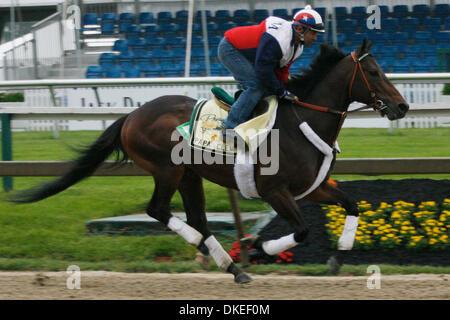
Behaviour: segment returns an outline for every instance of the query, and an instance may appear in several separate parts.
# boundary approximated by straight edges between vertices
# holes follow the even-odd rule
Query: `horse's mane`
[[[320,48],[320,52],[313,60],[308,68],[302,68],[303,73],[299,74],[292,74],[287,85],[288,90],[292,92],[301,99],[305,99],[309,95],[311,91],[319,82],[325,78],[325,77],[338,62],[346,56],[341,50],[329,44],[323,43]]]

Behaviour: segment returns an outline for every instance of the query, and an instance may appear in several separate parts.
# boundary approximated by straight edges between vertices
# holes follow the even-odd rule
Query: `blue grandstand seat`
[[[138,67],[136,66],[129,66],[121,69],[124,75],[124,77],[129,78],[139,78],[140,76],[140,71]]]
[[[87,13],[83,15],[83,27],[89,27],[97,26],[99,25],[98,21],[98,17],[97,13]]]
[[[398,58],[398,54],[401,50],[401,48],[396,46],[381,46],[380,53],[381,58],[385,59],[387,58],[391,58],[395,59]]]
[[[380,8],[381,18],[385,18],[390,16],[391,14],[390,9],[389,11],[389,6],[385,5],[378,5],[379,10]]]
[[[342,20],[338,20],[337,22],[337,26],[338,32],[347,33],[354,33],[357,27],[357,20],[353,19],[344,19]]]
[[[392,72],[392,67],[396,59],[391,57],[392,58],[384,58],[377,60],[378,63],[385,73],[386,72]]]
[[[449,16],[450,16],[450,6],[448,3],[442,4],[435,4],[433,11],[433,17],[436,17],[445,18]]]
[[[399,19],[390,17],[382,19],[381,20],[381,30],[387,32],[395,32],[398,30],[399,24]]]
[[[154,17],[153,12],[141,12],[139,15],[139,23],[142,27],[143,26],[151,24],[154,24]]]
[[[204,60],[205,56],[204,48],[196,47],[198,48],[192,48],[191,55],[193,61],[200,61]]]
[[[158,77],[162,71],[162,67],[158,64],[150,64],[146,65],[140,65],[139,67],[141,72],[141,76],[146,77]]]
[[[411,17],[407,17],[400,20],[400,27],[402,31],[407,32],[410,36],[410,38],[413,38],[414,34],[418,29],[419,24],[419,20],[416,18]]]
[[[180,47],[181,48],[174,48],[173,51],[174,60],[177,61],[184,61],[185,57],[186,57],[186,53],[185,49]]]
[[[348,12],[347,7],[341,6],[337,6],[339,7],[335,7],[335,11],[336,19],[338,20],[342,20],[347,18],[348,16]]]
[[[138,49],[133,52],[135,60],[134,58],[134,62],[138,64],[144,62],[150,63],[152,59],[152,54],[150,51],[142,49]]]
[[[143,31],[141,26],[135,25],[130,25],[127,29],[125,33],[125,35],[128,39],[131,36],[135,36],[139,37],[143,35]]]
[[[147,36],[155,36],[159,35],[160,30],[160,26],[156,24],[149,24],[145,26],[144,27],[144,35]]]
[[[176,19],[174,20],[178,23],[183,22],[187,22],[189,13],[188,10],[178,10],[180,11],[176,11],[175,16]]]
[[[417,31],[414,35],[414,43],[417,45],[429,45],[432,39],[432,32],[430,31]]]
[[[356,7],[352,7],[351,10],[350,17],[359,21],[365,19],[367,15],[365,6],[354,6]]]
[[[421,58],[422,52],[422,46],[420,45],[411,45],[413,46],[408,46],[404,47],[403,55],[407,58],[409,57],[416,58]]]
[[[172,37],[166,39],[166,46],[172,48],[172,49],[177,48],[185,48],[186,46],[186,38],[184,37]]]
[[[291,15],[289,14],[287,9],[283,8],[278,8],[273,10],[273,16],[279,17],[284,19],[289,20],[291,17]]]
[[[123,13],[119,14],[119,23],[121,22],[125,22],[136,23],[136,16],[131,12],[121,12]]]
[[[371,52],[374,56],[377,60],[378,59],[382,58],[381,52],[385,46],[384,44],[380,44],[374,43],[371,48]]]
[[[227,23],[219,24],[219,31],[223,33],[230,29],[231,29],[237,26],[235,23],[231,22],[225,22]]]
[[[165,54],[165,50],[162,48],[155,48],[151,51],[152,57],[152,59],[155,60],[155,59],[159,61],[159,59],[163,58],[164,54]]]
[[[85,77],[88,78],[102,78],[103,76],[103,70],[101,66],[97,65],[92,65],[94,66],[88,66],[86,70]]]
[[[232,20],[232,18],[231,14],[229,10],[217,10],[215,13],[215,21],[219,23],[222,23],[227,22]]]
[[[114,23],[114,25],[117,21],[117,18],[115,13],[103,13],[101,17],[101,23]]]
[[[318,7],[314,9],[321,15],[321,16],[323,20],[326,20],[326,16],[327,8],[325,7]]]
[[[224,68],[223,68],[222,64],[218,63],[211,63],[210,66],[210,75],[213,76],[222,76],[223,72],[222,74]]]
[[[423,47],[423,51],[422,52],[425,59],[432,57],[436,57],[438,52],[438,48],[437,45],[428,45]]]
[[[435,32],[440,31],[441,27],[441,18],[437,17],[426,17],[423,22],[424,30],[427,31]]]
[[[130,39],[128,44],[132,51],[139,49],[145,49],[147,45],[147,41],[141,38],[133,38],[135,39]]]
[[[408,59],[403,59],[405,60],[395,60],[393,64],[392,65],[392,71],[395,73],[409,73],[411,69],[411,67],[412,61]]]
[[[201,23],[202,19],[202,12],[203,10],[198,10],[195,15],[194,17],[194,21],[198,23]],[[212,17],[212,14],[210,10],[204,10],[205,12],[206,17],[207,21],[211,21]]]
[[[392,17],[400,18],[404,18],[408,16],[409,16],[409,10],[407,5],[395,5],[393,6]]]
[[[422,21],[426,18],[424,17],[430,16],[431,10],[430,11],[430,6],[425,4],[417,4],[412,6],[412,11],[411,15],[414,17],[419,19],[419,21]]]
[[[171,23],[173,19],[172,13],[168,11],[161,11],[157,13],[157,21],[159,25],[164,24]]]
[[[426,72],[431,72],[432,66],[431,62],[425,59],[423,60],[417,59],[415,60],[414,60],[412,64],[413,72],[421,73]]]
[[[219,36],[212,34],[214,35],[209,34],[211,35],[208,35],[208,45],[211,47],[217,47],[222,39],[223,38]]]
[[[213,22],[209,22],[208,24],[207,22],[207,30],[209,34],[215,34],[219,31],[219,27],[217,23]]]
[[[162,48],[166,45],[166,41],[165,39],[160,37],[156,37],[148,38],[146,37],[147,44],[147,48],[150,49],[158,48]]]
[[[450,15],[449,17],[443,18],[444,30],[448,30],[446,31],[450,30]]]
[[[265,9],[255,9],[253,12],[253,20],[258,23],[264,20],[270,15],[269,10]]]
[[[110,52],[103,52],[99,57],[98,61],[100,66],[111,66],[115,64],[116,62],[116,56],[114,53]]]
[[[203,37],[199,36],[193,36],[192,39],[192,47],[203,47],[204,44]]]
[[[160,35],[163,35],[172,32],[178,32],[179,30],[179,25],[174,23],[168,23],[166,24],[160,24]]]
[[[130,65],[134,64],[135,55],[131,52],[123,52],[117,55],[117,63],[120,65]]]
[[[393,35],[392,44],[395,45],[402,45],[404,46],[408,44],[409,36],[407,32],[395,32]]]
[[[440,32],[433,33],[434,39],[436,44],[439,45],[447,44],[447,46],[450,42],[450,31],[438,31]]]
[[[184,73],[184,69],[185,67],[184,62],[182,62],[178,63],[162,64],[163,74],[166,77],[179,77],[183,75]]]
[[[174,51],[172,50],[163,50],[158,54],[159,56],[159,61],[162,62],[166,62],[173,63],[174,59]]]
[[[109,66],[105,68],[105,73],[104,73],[106,78],[121,78],[122,74],[122,71],[120,67],[118,66],[112,65],[114,66]]]
[[[114,34],[115,32],[115,24],[111,22],[106,22],[101,24],[101,33],[104,34]]]
[[[124,33],[127,31],[128,27],[132,25],[136,22],[134,13],[128,12],[124,12],[119,15],[119,21],[118,19],[119,27],[119,31],[120,33]]]
[[[193,76],[204,76],[205,74],[205,68],[204,64],[200,63],[192,63],[190,66],[190,75]]]
[[[237,23],[242,23],[250,20],[250,12],[246,9],[238,9],[233,12],[233,21]]]
[[[113,51],[123,52],[124,51],[128,51],[128,40],[123,39],[119,39],[115,41],[113,47]]]
[[[346,40],[346,35],[342,33],[338,33],[337,36],[338,45],[339,47],[344,46],[345,46]]]

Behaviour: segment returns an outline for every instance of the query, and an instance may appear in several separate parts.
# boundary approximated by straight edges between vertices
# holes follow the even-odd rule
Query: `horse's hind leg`
[[[158,174],[154,175],[155,189],[152,198],[147,207],[146,211],[148,215],[156,219],[166,225],[167,227],[181,236],[189,243],[197,247],[200,245],[202,238],[202,234],[178,218],[172,215],[170,211],[170,202],[173,195],[177,189],[183,175],[184,169],[183,167],[173,167],[171,168],[162,168]]]
[[[183,177],[180,182],[178,189],[182,197],[187,219],[187,224],[199,231],[203,237],[200,243],[197,247],[204,255],[210,254],[220,268],[225,271],[233,274],[237,283],[246,283],[252,281],[251,277],[246,274],[234,264],[231,258],[216,239],[211,233],[207,225],[207,220],[205,212],[205,200],[203,186],[201,177],[186,167]]]
[[[263,199],[285,220],[289,222],[294,229],[294,232],[286,236],[274,240],[264,241],[258,236],[251,238],[246,238],[240,240],[258,250],[257,254],[262,253],[270,255],[275,255],[283,251],[294,247],[306,238],[309,231],[307,225],[302,216],[301,212],[290,191],[285,186],[277,191],[273,191],[263,196]]]

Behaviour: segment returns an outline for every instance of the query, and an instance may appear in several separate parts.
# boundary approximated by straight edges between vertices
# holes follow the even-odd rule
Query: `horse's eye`
[[[373,71],[369,71],[369,74],[372,76],[378,76],[378,71],[376,70],[371,70]]]

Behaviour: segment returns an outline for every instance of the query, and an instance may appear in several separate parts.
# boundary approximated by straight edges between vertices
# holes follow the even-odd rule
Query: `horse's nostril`
[[[406,103],[400,103],[398,106],[400,109],[401,110],[405,113],[409,110],[409,105]]]

